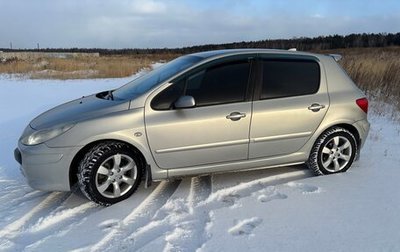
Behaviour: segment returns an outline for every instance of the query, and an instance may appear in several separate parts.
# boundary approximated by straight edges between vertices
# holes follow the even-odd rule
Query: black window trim
[[[255,83],[253,101],[264,101],[269,100],[282,99],[294,97],[301,97],[310,95],[314,95],[320,91],[321,85],[321,80],[322,78],[320,61],[316,58],[307,56],[304,57],[300,55],[295,57],[281,56],[266,56],[258,56],[256,62],[256,79]],[[265,98],[261,98],[263,81],[263,60],[276,61],[285,61],[310,62],[317,63],[319,70],[319,85],[317,91],[313,93],[304,94],[300,95],[290,95],[281,97]]]

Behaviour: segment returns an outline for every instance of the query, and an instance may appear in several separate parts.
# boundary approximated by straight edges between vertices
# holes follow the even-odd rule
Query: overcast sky
[[[0,48],[8,48],[11,41],[14,48],[34,48],[38,42],[42,48],[76,47],[129,48],[179,47],[209,43],[218,43],[254,40],[299,37],[303,36],[312,37],[321,35],[359,33],[400,32],[400,0],[301,0],[207,0],[191,1],[169,0],[160,1],[156,0],[39,0],[0,0]]]

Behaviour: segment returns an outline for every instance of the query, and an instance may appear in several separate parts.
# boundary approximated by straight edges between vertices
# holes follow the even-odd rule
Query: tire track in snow
[[[188,197],[188,189],[191,185],[191,179],[183,179],[178,187],[173,194],[168,200],[154,215],[151,219],[146,225],[135,230],[130,234],[128,234],[127,238],[121,243],[118,249],[120,251],[130,251],[132,250],[139,251],[148,244],[160,238],[163,243],[163,235],[168,232],[172,231],[172,227],[169,222],[169,219],[171,215],[179,217],[181,213],[188,213],[189,211],[187,207],[186,200]]]
[[[35,190],[26,185],[22,185],[15,181],[2,181],[6,184],[1,184],[0,191],[1,191],[0,196],[0,201],[7,202],[7,204],[0,205],[0,212],[11,212],[15,208],[19,208],[25,203],[29,201],[34,200],[37,198],[42,197],[48,194],[48,193]]]
[[[58,205],[58,202],[65,197],[64,194],[66,193],[55,192],[49,194],[42,200],[37,204],[30,210],[18,219],[9,224],[0,231],[0,244],[7,244],[6,248],[10,251],[15,251],[22,250],[26,245],[16,243],[15,240],[19,236],[22,231],[34,221],[43,216],[43,213],[48,213]]]
[[[201,176],[184,180],[174,194],[162,208],[160,208],[151,220],[146,226],[142,227],[135,231],[122,241],[122,245],[118,249],[119,251],[124,250],[131,251],[146,250],[145,246],[157,239],[165,237],[163,241],[165,247],[175,247],[177,251],[185,251],[195,249],[197,237],[202,235],[208,218],[199,218],[194,221],[191,217],[196,206],[200,202],[206,199],[211,193],[211,176]],[[178,243],[173,240],[174,234],[184,231],[184,236],[178,236],[182,241]]]
[[[163,207],[163,206],[174,193],[178,187],[182,180],[176,180],[171,182],[165,181],[161,182],[147,198],[136,208],[127,216],[123,219],[120,226],[111,230],[105,237],[95,244],[89,248],[84,248],[83,251],[95,251],[116,250],[116,248],[120,247],[120,249],[132,249],[128,248],[121,247],[121,242],[125,240],[127,236],[136,230],[148,224],[159,209]]]
[[[71,218],[66,218],[61,223],[53,221],[56,218],[44,219],[33,226],[27,231],[38,231],[33,234],[29,234],[29,238],[36,236],[44,238],[37,240],[25,248],[24,251],[53,251],[55,247],[60,251],[90,251],[91,245],[97,243],[105,236],[106,232],[119,227],[124,217],[128,215],[147,198],[159,183],[155,183],[150,189],[139,188],[134,197],[128,199],[110,207],[101,207],[94,203],[91,207],[92,202],[88,201],[83,194],[82,197],[72,197],[66,201],[59,207],[55,213],[60,217],[72,215]],[[42,236],[42,232],[47,233],[49,236]],[[54,224],[47,228],[49,223]],[[39,230],[35,230],[37,226]],[[54,233],[50,233],[53,229]]]
[[[3,205],[1,209],[2,210],[6,208],[8,209],[11,207],[20,207],[21,204],[44,196],[49,194],[48,192],[38,191],[26,190],[21,196],[21,191],[20,189],[18,190],[14,190],[10,192],[9,191],[9,195],[6,195],[0,198],[2,199],[0,200],[8,202],[8,205]]]
[[[210,214],[210,210],[203,207],[198,207],[200,203],[206,200],[211,195],[212,189],[212,181],[211,176],[204,176],[200,177],[194,177],[192,180],[188,202],[190,211],[188,216],[180,221],[175,221],[174,229],[165,238],[167,243],[163,251],[194,251],[202,246],[209,237],[207,230],[207,226],[211,221]]]
[[[148,244],[157,244],[158,249],[164,246],[166,251],[187,250],[195,250],[202,247],[211,237],[207,227],[212,225],[212,217],[213,211],[220,208],[233,206],[238,199],[245,197],[268,186],[280,184],[304,178],[312,175],[307,171],[298,171],[277,175],[270,176],[218,190],[212,194],[211,176],[195,177],[187,180],[185,185],[179,181],[160,183],[148,197],[125,218],[121,221],[121,225],[109,228],[110,232],[102,239],[96,239],[95,247],[87,247],[82,249],[95,251],[112,250],[146,250]],[[19,220],[12,223],[0,232],[0,244],[7,244],[10,251],[21,250],[34,250],[52,239],[69,232],[73,227],[83,221],[82,218],[96,211],[88,202],[69,209],[65,209],[65,202],[71,197],[71,193],[51,193]],[[38,195],[34,192],[24,192],[28,197]],[[176,198],[178,186],[182,197]]]
[[[80,224],[84,219],[84,217],[100,210],[102,207],[92,202],[88,202],[78,206],[61,210],[57,210],[53,212],[48,216],[40,219],[32,226],[22,234],[16,239],[16,243],[23,244],[24,242],[26,251],[37,251],[41,250],[36,248],[47,241],[67,232],[73,227]]]
[[[218,209],[235,206],[236,202],[240,199],[251,195],[256,192],[264,189],[269,186],[274,186],[301,179],[313,176],[309,170],[299,170],[301,171],[287,172],[281,174],[269,176],[236,185],[218,190],[205,199],[198,202],[193,211],[191,218],[195,221],[204,223],[203,227],[197,226],[199,231],[200,230],[204,232],[201,234],[197,234],[194,240],[187,242],[180,237],[186,237],[187,234],[182,230],[177,229],[175,234],[170,234],[170,237],[166,236],[169,241],[169,245],[165,247],[164,251],[174,251],[189,250],[194,251],[202,248],[207,241],[211,238],[212,234],[208,231],[212,224],[214,211]]]
[[[199,193],[191,193],[189,204],[191,207],[190,215],[180,220],[175,223],[176,227],[173,231],[166,236],[167,244],[163,251],[195,251],[202,248],[207,241],[211,238],[212,234],[208,231],[212,224],[213,211],[222,208],[234,206],[239,199],[246,197],[269,186],[274,186],[313,176],[309,170],[302,170],[275,175],[269,176],[226,188],[221,189],[211,194],[211,179],[208,181],[203,181],[203,184],[209,184],[210,186],[203,189],[210,189],[208,195],[203,193],[203,197],[196,197],[192,195],[199,195]],[[196,191],[197,183],[192,183],[192,191]]]
[[[160,248],[164,243],[164,251],[194,251],[203,247],[206,242],[212,237],[208,230],[212,225],[212,219],[213,211],[221,208],[233,206],[238,199],[246,197],[269,186],[278,185],[312,176],[308,170],[302,170],[282,174],[269,176],[219,190],[212,193],[211,177],[209,176],[191,178],[190,183],[185,178],[179,186],[179,188],[155,214],[152,218],[149,216],[144,226],[143,223],[131,229],[133,231],[119,235],[119,241],[112,244],[107,247],[97,247],[96,250],[117,251],[145,251],[152,247],[152,243],[157,244],[156,248]]]
[[[268,186],[274,186],[286,183],[291,182],[313,176],[309,170],[301,170],[266,177],[254,180],[249,182],[243,183],[230,187],[219,190],[213,193],[204,201],[199,203],[199,206],[207,206],[208,208],[217,209],[222,207],[233,206],[238,199],[249,196],[253,193],[257,191],[261,190]]]
[[[191,185],[189,197],[189,205],[192,207],[196,207],[198,203],[199,203],[207,199],[210,195],[212,191],[211,176],[203,176],[199,177],[195,177],[191,179]]]
[[[208,212],[209,218],[210,219],[209,224],[212,225],[212,219],[213,211],[226,207],[234,207],[237,201],[242,198],[250,196],[256,192],[263,191],[267,188],[288,183],[313,176],[310,170],[300,170],[266,177],[243,183],[230,187],[221,189],[211,194],[206,200],[199,203],[198,207],[204,211],[202,212]],[[241,226],[245,228],[244,232],[249,231],[262,222],[262,219],[257,218],[247,223],[248,220],[244,220]],[[211,238],[212,234],[209,234],[205,237],[208,239],[203,240],[203,244],[196,249],[202,251],[202,248],[206,245],[207,240]],[[286,197],[281,195],[281,199]],[[246,226],[250,223],[249,227]],[[229,232],[233,231],[232,228]],[[237,227],[238,231],[239,227]]]
[[[31,223],[35,218],[39,218],[45,214],[42,213],[49,213],[58,206],[60,202],[66,199],[71,193],[52,192],[54,193],[51,193],[34,207],[20,218],[6,226],[3,230],[0,231],[0,237],[10,239],[14,238],[21,230],[25,226]]]
[[[34,243],[43,239],[46,239],[66,230],[67,228],[75,223],[80,221],[81,217],[91,209],[97,208],[97,205],[91,202],[69,209],[62,205],[72,197],[77,197],[71,192],[64,193],[60,192],[55,192],[49,194],[29,211],[20,218],[10,224],[0,231],[0,243],[8,242],[10,250],[21,250]]]
[[[0,201],[8,203],[0,205],[0,212],[3,213],[4,217],[0,219],[0,228],[8,225],[12,222],[16,221],[24,215],[24,210],[28,211],[34,207],[37,201],[49,194],[49,193],[37,191],[30,191],[24,192],[20,190],[10,191],[10,195],[6,195],[0,198]]]

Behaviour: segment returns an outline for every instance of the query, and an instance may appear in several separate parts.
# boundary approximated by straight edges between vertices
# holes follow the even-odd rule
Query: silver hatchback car
[[[304,163],[317,175],[338,173],[348,170],[358,155],[369,131],[369,124],[367,120],[368,100],[337,63],[340,55],[323,55],[294,51],[255,49],[240,49],[203,52],[180,57],[115,90],[107,91],[78,99],[56,107],[35,118],[24,131],[14,153],[30,186],[37,189],[51,191],[69,191],[76,183],[89,199],[99,204],[109,205],[130,197],[144,179],[148,185],[154,180],[161,180],[182,176],[292,165]]]

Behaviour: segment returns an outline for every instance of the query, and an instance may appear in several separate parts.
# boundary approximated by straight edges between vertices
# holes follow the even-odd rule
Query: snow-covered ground
[[[53,80],[27,80],[0,76],[0,83],[0,251],[64,251],[68,250],[91,251],[270,251],[400,251],[400,195],[399,191],[400,169],[400,125],[386,117],[370,113],[371,131],[360,160],[347,173],[316,178],[303,166],[281,168],[189,178],[181,180],[156,183],[149,189],[141,188],[129,199],[107,208],[100,207],[88,201],[80,193],[50,192],[36,191],[27,186],[17,164],[13,159],[13,150],[23,129],[34,116],[58,104],[74,98],[120,86],[132,78],[118,79],[57,81]]]

